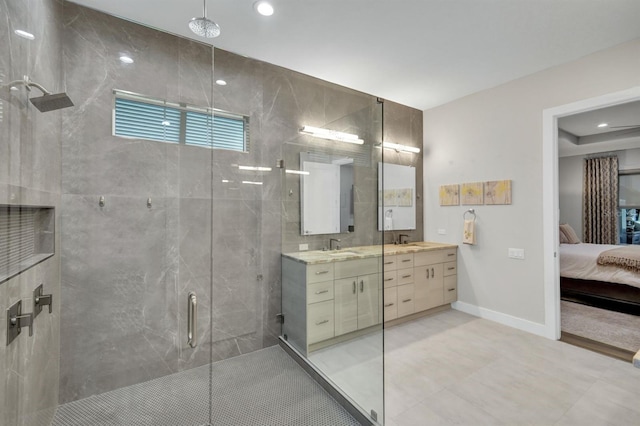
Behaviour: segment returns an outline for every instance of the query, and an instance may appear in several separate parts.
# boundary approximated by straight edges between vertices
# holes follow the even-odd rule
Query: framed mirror
[[[378,165],[378,231],[409,230],[416,230],[416,171],[415,167],[380,162]]]
[[[309,152],[300,152],[300,160],[301,182],[300,188],[301,210],[301,235],[332,234],[354,232],[354,159],[346,156]]]

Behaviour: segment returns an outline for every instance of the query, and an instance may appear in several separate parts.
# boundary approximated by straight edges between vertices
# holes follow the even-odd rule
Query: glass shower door
[[[209,422],[210,402],[209,393],[211,277],[211,165],[213,151],[207,143],[212,94],[212,48],[70,3],[64,3],[64,64],[66,89],[76,106],[65,111],[62,129],[61,278],[61,311],[60,404],[54,425],[83,424],[200,425]]]
[[[282,338],[302,356],[356,408],[362,417],[377,424],[384,424],[383,379],[383,338],[382,233],[377,231],[378,164],[381,160],[382,108],[375,97],[340,88],[325,88],[331,109],[324,110],[331,121],[319,125],[317,119],[299,123],[322,129],[304,129],[282,146],[285,169],[283,176],[282,271],[282,306],[284,317]],[[362,143],[347,143],[356,134]],[[341,111],[343,115],[336,115],[336,110]]]

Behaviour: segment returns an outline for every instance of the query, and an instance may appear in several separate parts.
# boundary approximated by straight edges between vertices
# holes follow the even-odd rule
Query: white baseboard
[[[502,324],[514,328],[550,339],[555,339],[555,334],[544,324],[537,323],[520,318],[467,303],[458,301],[451,304],[453,309],[475,316]]]

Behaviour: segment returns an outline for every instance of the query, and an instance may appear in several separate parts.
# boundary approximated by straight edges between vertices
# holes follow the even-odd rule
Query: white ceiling
[[[638,148],[640,147],[640,101],[621,104],[564,117],[558,119],[558,128],[571,134],[569,136],[560,134],[558,140],[559,157],[571,156]],[[601,123],[608,123],[607,127],[600,128],[596,127]]]
[[[258,15],[253,9],[254,0],[208,0],[208,16],[222,27],[222,35],[212,41],[216,47],[281,66],[423,110],[586,55],[640,36],[640,0],[272,0],[276,13],[269,18]],[[202,0],[75,0],[80,4],[164,30],[203,41],[188,30],[187,23],[192,17],[202,15]]]

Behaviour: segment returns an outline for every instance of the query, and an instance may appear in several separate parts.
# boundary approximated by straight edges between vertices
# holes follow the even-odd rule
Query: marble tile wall
[[[370,245],[382,239],[376,228],[375,206],[378,162],[382,152],[371,145],[381,139],[381,108],[374,97],[265,63],[166,34],[69,3],[64,3],[64,65],[67,90],[79,107],[64,113],[62,148],[62,300],[63,306],[61,346],[60,403],[67,402],[276,344],[280,329],[275,316],[281,309],[281,251],[295,251],[300,242],[309,242],[311,250],[326,245],[327,236],[307,237],[299,236],[299,203],[286,195],[291,183],[275,162],[292,154],[291,147],[312,147],[321,142],[299,135],[301,125],[331,125],[365,136],[371,166],[356,169],[356,233],[344,236],[346,245]],[[156,98],[218,108],[250,117],[250,148],[248,152],[212,150],[111,136],[112,89],[126,90]],[[399,134],[421,141],[421,112],[399,106],[389,108]],[[194,350],[186,345],[186,302],[189,291],[197,291],[199,306],[199,346]],[[271,172],[239,171],[237,165],[272,166]],[[117,60],[122,51],[136,60],[127,66]],[[145,205],[148,196],[154,201],[151,210]],[[99,196],[105,196],[105,207],[98,206]],[[226,87],[211,83],[224,78]],[[255,181],[263,185],[247,185],[241,181]]]
[[[160,142],[114,137],[112,131],[113,89],[124,90],[163,100],[207,107],[212,106],[212,51],[210,46],[179,38],[70,3],[64,3],[64,66],[67,89],[78,108],[66,110],[63,118],[62,167],[62,300],[63,306],[61,343],[60,404],[205,364],[211,361],[211,337],[217,360],[227,357],[231,347],[236,348],[235,338],[246,330],[211,332],[212,225],[212,151],[208,149]],[[187,343],[187,295],[194,290],[198,297],[198,346],[192,349]],[[133,64],[124,64],[117,59],[124,53],[135,59]],[[104,197],[104,207],[99,204],[99,198]]]
[[[0,164],[0,204],[48,206],[55,207],[55,227],[59,230],[60,204],[60,167],[61,111],[41,113],[30,104],[24,87],[12,93],[2,86],[25,75],[54,93],[64,90],[61,55],[61,29],[62,3],[54,0],[28,0],[22,1],[0,0],[0,92]],[[54,256],[0,284],[0,379],[0,424],[4,426],[48,426],[57,407],[59,370],[60,260],[60,232],[53,235],[56,251]],[[17,301],[22,300],[24,314],[33,312],[33,290],[42,282],[45,294],[53,294],[53,313],[49,315],[47,307],[34,321],[32,337],[25,327],[15,341],[6,347],[6,309]],[[33,40],[17,37],[14,32],[17,28],[34,34]],[[39,90],[34,89],[31,96],[40,96]]]

